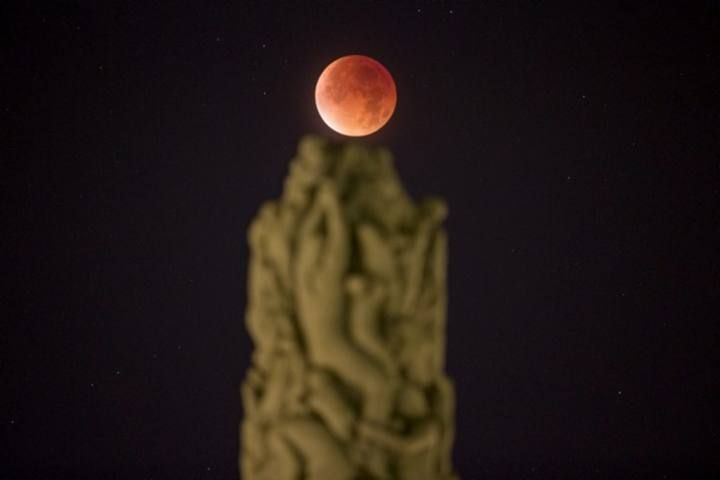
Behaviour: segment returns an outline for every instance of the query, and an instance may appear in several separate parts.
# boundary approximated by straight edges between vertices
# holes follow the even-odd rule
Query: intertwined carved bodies
[[[449,457],[453,438],[454,397],[452,385],[443,372],[446,300],[446,239],[440,225],[447,212],[443,202],[432,199],[416,208],[401,187],[386,151],[354,145],[332,145],[321,139],[308,137],[301,145],[299,157],[293,161],[281,200],[266,205],[250,229],[251,252],[247,322],[256,347],[251,370],[242,389],[245,412],[242,433],[241,470],[246,480],[370,479],[445,480],[454,478]]]

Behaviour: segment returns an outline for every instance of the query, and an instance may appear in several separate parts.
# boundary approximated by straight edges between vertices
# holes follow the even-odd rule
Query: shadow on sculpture
[[[249,232],[250,250],[248,301],[246,323],[255,345],[251,367],[241,388],[244,416],[241,428],[239,467],[243,480],[455,480],[451,460],[454,426],[454,390],[444,371],[446,318],[446,236],[441,224],[447,214],[444,202],[432,198],[416,206],[403,190],[387,150],[354,143],[332,143],[319,137],[309,136],[302,139],[297,157],[292,160],[281,199],[263,205]]]

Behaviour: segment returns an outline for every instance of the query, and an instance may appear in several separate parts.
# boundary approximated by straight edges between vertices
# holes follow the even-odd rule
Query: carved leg
[[[395,374],[397,370],[396,363],[389,351],[379,329],[379,314],[380,307],[385,298],[384,286],[358,275],[349,277],[346,283],[346,288],[350,297],[350,333],[359,346],[380,363],[388,374]]]
[[[305,476],[302,480],[353,480],[355,472],[341,446],[323,426],[314,419],[300,417],[295,419],[284,421],[280,428],[283,436],[289,440],[293,446],[299,453],[304,463]]]
[[[354,424],[356,420],[356,416],[352,409],[348,406],[345,399],[341,396],[336,384],[328,374],[322,371],[314,370],[308,377],[308,386],[310,393],[307,401],[309,405],[324,421],[333,434],[345,441],[349,441],[353,433]]]
[[[356,345],[341,337],[329,342],[323,342],[322,348],[316,349],[318,365],[335,372],[345,381],[362,392],[363,398],[362,414],[363,418],[382,424],[386,423],[392,410],[397,387],[397,381],[383,373],[380,368],[375,365],[369,357],[357,349]]]
[[[413,246],[407,253],[407,283],[402,305],[402,312],[406,314],[411,314],[417,303],[427,262],[427,254],[432,237],[432,235],[447,213],[446,205],[439,201],[428,201],[424,209],[427,211],[426,215],[419,224]]]
[[[271,451],[271,455],[254,476],[246,480],[301,480],[301,465],[296,455],[286,441],[283,439],[278,431],[271,431],[268,435],[268,443]]]

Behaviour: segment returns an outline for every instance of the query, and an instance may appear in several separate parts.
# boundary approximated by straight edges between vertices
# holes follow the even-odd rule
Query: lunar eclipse
[[[316,84],[315,95],[316,106],[322,119],[332,130],[347,136],[365,136],[376,132],[386,124],[394,112],[397,100],[395,83],[389,71],[379,62],[369,57],[361,55],[349,55],[340,58],[329,64],[321,74]]]

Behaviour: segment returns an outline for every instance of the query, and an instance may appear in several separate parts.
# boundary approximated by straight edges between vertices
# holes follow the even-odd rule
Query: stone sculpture
[[[446,235],[441,226],[447,208],[440,199],[429,199],[415,206],[399,182],[388,150],[356,143],[336,143],[311,135],[301,141],[298,154],[292,161],[281,198],[263,205],[249,230],[250,256],[246,322],[255,346],[251,366],[240,389],[245,414],[240,431],[239,469],[243,480],[456,480],[450,460],[454,431],[454,389],[444,370],[446,318]]]

